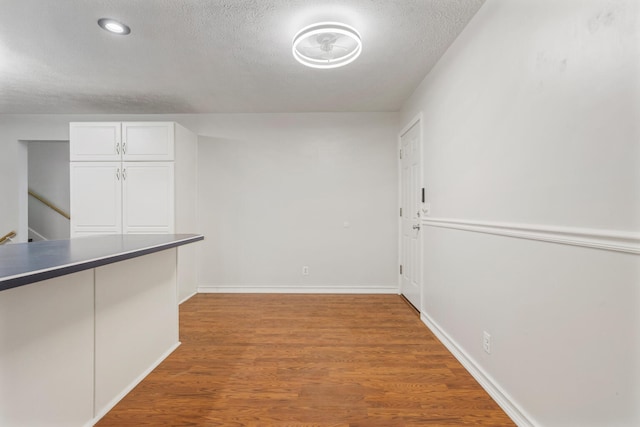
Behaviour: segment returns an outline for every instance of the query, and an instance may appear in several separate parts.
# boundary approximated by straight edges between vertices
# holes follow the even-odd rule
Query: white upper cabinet
[[[124,122],[122,125],[122,161],[170,161],[174,160],[174,122]]]
[[[175,126],[173,122],[76,122],[70,124],[70,161],[174,161]]]
[[[121,122],[80,122],[70,124],[70,161],[119,161],[121,158]]]

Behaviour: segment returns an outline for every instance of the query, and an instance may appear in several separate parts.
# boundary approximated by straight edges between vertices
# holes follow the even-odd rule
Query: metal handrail
[[[37,193],[35,193],[32,189],[28,189],[28,194],[36,199],[48,207],[64,217],[70,220],[70,216],[68,213],[56,206],[51,202],[47,199]]]
[[[10,232],[1,237],[0,238],[0,244],[3,244],[16,236],[16,232],[14,231],[10,231]]]

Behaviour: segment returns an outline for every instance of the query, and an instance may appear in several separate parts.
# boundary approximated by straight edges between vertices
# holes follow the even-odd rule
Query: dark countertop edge
[[[2,291],[61,276],[106,265],[176,247],[195,242],[204,240],[204,235],[194,235],[194,236],[133,250],[70,264],[66,264],[46,269],[28,272],[0,279],[0,291]]]

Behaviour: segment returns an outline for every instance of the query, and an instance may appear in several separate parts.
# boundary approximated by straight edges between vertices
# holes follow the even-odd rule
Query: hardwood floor
[[[299,427],[494,426],[511,426],[515,425],[447,350],[421,322],[415,312],[397,295],[198,294],[180,306],[180,333],[182,345],[99,422],[97,426],[280,426]]]

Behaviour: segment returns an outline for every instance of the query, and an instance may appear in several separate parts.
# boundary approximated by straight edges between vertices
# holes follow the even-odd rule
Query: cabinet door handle
[[[123,168],[122,173],[123,180],[126,180],[126,170],[127,169]]]
[[[122,153],[125,154],[126,154],[126,142],[123,142],[122,145]]]
[[[120,154],[120,145],[118,142],[116,145],[116,153],[119,154]]]
[[[117,168],[116,172],[116,176],[117,180],[120,180],[120,168]]]

